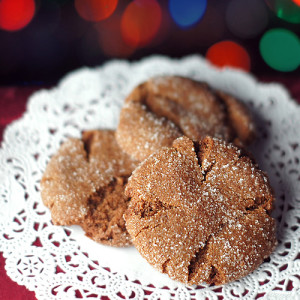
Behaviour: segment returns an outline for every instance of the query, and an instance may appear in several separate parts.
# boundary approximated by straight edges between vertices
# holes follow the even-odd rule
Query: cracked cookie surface
[[[139,163],[122,151],[115,140],[115,132],[110,130],[95,131],[84,132],[81,139],[70,138],[64,143],[63,143],[58,151],[51,159],[47,166],[41,182],[41,191],[42,199],[45,205],[50,208],[53,223],[56,225],[80,225],[85,231],[87,236],[100,243],[116,246],[125,246],[131,244],[131,239],[126,229],[123,214],[127,208],[129,199],[124,194],[124,189],[128,178]]]
[[[254,137],[254,124],[250,115],[245,106],[239,101],[228,94],[210,89],[207,84],[186,78],[175,76],[164,76],[153,78],[135,88],[126,99],[120,114],[120,120],[116,135],[117,141],[121,145],[122,149],[137,159],[141,161],[163,146],[171,146],[173,141],[177,138],[184,135],[194,140],[198,140],[207,135],[220,138],[229,141],[236,141],[237,143],[248,144]]]
[[[182,137],[175,140],[171,148],[163,148],[141,163],[129,179],[125,192],[131,199],[128,209],[125,214],[126,226],[137,249],[148,262],[163,273],[167,273],[171,278],[189,285],[205,282],[211,284],[223,284],[241,278],[254,270],[269,256],[276,246],[275,227],[275,220],[268,215],[273,206],[274,196],[267,177],[265,173],[258,169],[257,165],[238,148],[231,144],[215,138],[205,137],[199,142],[194,142],[186,137]]]

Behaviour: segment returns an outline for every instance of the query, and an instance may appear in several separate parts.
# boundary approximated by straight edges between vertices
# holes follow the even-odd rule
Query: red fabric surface
[[[0,140],[1,142],[4,128],[13,121],[21,117],[26,107],[27,100],[30,94],[39,89],[41,87],[0,87]],[[1,252],[0,254],[0,300],[5,300],[9,299],[16,300],[32,300],[36,299],[34,293],[27,290],[24,286],[20,286],[10,279],[7,275],[4,267],[5,261]],[[283,84],[289,91],[292,97],[300,103],[300,78],[276,77],[267,76],[269,77],[260,77],[259,80],[266,82],[277,82]]]

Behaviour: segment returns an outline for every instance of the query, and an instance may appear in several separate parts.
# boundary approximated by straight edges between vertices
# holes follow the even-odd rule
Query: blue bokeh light
[[[185,28],[189,27],[197,23],[203,16],[205,12],[207,4],[207,0],[169,0],[169,8],[171,16],[178,26]]]

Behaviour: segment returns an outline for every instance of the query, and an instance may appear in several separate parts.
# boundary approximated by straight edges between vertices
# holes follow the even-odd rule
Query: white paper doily
[[[213,67],[200,57],[190,56],[176,61],[166,57],[154,56],[135,63],[129,63],[125,61],[113,61],[99,68],[78,70],[65,77],[56,88],[40,91],[31,96],[25,114],[21,119],[7,127],[0,152],[0,250],[5,254],[7,274],[16,282],[35,292],[38,299],[74,299],[78,298],[91,299],[120,299],[245,299],[300,299],[300,258],[299,247],[300,239],[300,141],[298,131],[300,127],[300,108],[280,85],[259,83],[249,75],[239,71],[228,69],[220,70]],[[278,221],[278,233],[279,245],[270,258],[257,270],[241,280],[219,287],[209,287],[205,286],[189,287],[177,283],[154,270],[142,259],[134,248],[118,249],[99,245],[85,237],[81,229],[77,227],[59,227],[51,225],[49,212],[42,204],[39,191],[39,181],[50,157],[58,148],[60,143],[69,136],[79,137],[82,130],[98,128],[116,128],[120,109],[124,98],[134,86],[150,77],[159,74],[176,74],[206,81],[212,86],[234,95],[246,103],[252,111],[257,123],[258,139],[251,148],[261,168],[268,173],[277,198],[276,208],[273,214]]]

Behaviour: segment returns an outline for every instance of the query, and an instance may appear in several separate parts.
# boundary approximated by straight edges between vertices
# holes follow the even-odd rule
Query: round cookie
[[[247,144],[254,138],[254,125],[251,116],[244,105],[233,97],[222,92],[216,92],[209,88],[207,84],[201,82],[197,82],[187,78],[175,76],[163,76],[153,78],[141,84],[134,89],[126,99],[120,114],[120,119],[116,134],[117,141],[124,151],[141,161],[163,146],[171,146],[174,139],[184,135],[194,140],[198,140],[207,135],[220,138],[229,141],[238,141],[238,143]]]
[[[116,246],[125,246],[131,244],[131,239],[126,229],[123,214],[127,208],[129,199],[124,194],[124,189],[128,178],[138,163],[120,149],[115,139],[115,132],[110,130],[97,131],[88,131],[83,133],[82,140],[73,138],[68,139],[51,159],[47,166],[41,182],[41,194],[43,202],[51,211],[52,220],[55,225],[80,225],[85,231],[87,236],[100,243]]]
[[[275,227],[275,220],[270,217],[269,213],[273,206],[274,196],[267,177],[238,147],[215,138],[205,137],[199,142],[194,142],[186,137],[181,137],[174,141],[173,146],[169,148],[165,147],[153,154],[140,164],[129,179],[125,192],[131,199],[128,209],[125,213],[126,226],[136,248],[147,261],[158,270],[169,275],[173,279],[189,285],[204,283],[223,284],[241,278],[254,270],[269,256],[276,246]]]

